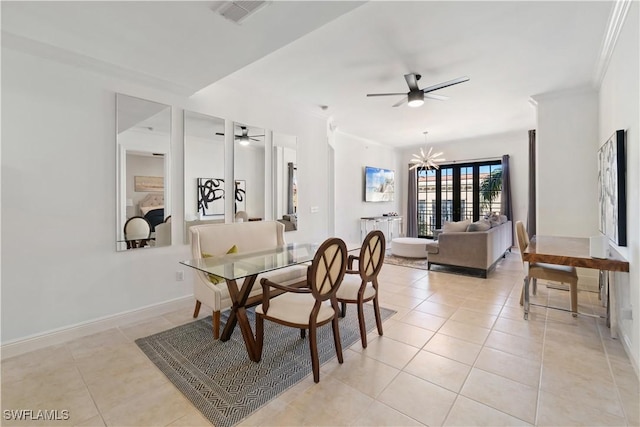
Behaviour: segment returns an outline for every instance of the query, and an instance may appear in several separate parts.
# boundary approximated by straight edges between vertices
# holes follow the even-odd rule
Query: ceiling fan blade
[[[263,137],[266,135],[249,135],[249,137]]]
[[[214,135],[224,136],[225,134],[224,133],[220,133],[218,132]]]
[[[425,93],[424,97],[427,98],[443,101],[448,100],[449,98],[448,96],[436,95],[438,94]]]
[[[406,95],[405,97],[391,107],[398,107],[403,104],[407,102],[408,101],[408,97]]]
[[[404,75],[406,81],[411,91],[418,90],[419,90],[417,80],[416,74],[413,73]]]
[[[251,137],[249,137],[250,140],[255,141],[259,141],[261,140]]]
[[[427,93],[457,84],[465,82],[469,80],[469,77],[464,76],[466,77],[462,77],[441,83],[431,86],[427,87],[421,90],[426,94]]]
[[[402,93],[393,93],[375,94],[368,94],[365,96],[369,97],[386,96],[395,96],[406,95],[406,93],[404,92]]]

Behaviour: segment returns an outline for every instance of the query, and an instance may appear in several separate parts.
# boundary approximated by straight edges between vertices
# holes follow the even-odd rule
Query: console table
[[[365,237],[370,231],[377,230],[381,230],[385,236],[387,242],[391,242],[395,237],[399,237],[403,235],[403,218],[400,216],[378,216],[374,217],[360,217],[360,224],[361,242],[363,242]]]
[[[616,338],[617,316],[615,309],[615,292],[610,292],[607,271],[629,272],[629,262],[617,254],[613,254],[606,258],[594,258],[590,256],[589,238],[578,238],[551,236],[534,236],[522,255],[525,269],[525,274],[523,290],[524,296],[524,308],[525,320],[527,319],[529,310],[529,282],[528,271],[529,263],[548,263],[601,270],[599,275],[601,295],[606,294],[607,300],[607,326],[610,326],[612,337]]]

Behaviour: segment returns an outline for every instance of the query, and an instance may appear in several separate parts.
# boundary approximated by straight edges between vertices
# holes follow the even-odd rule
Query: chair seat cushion
[[[281,295],[270,300],[269,307],[266,317],[304,326],[309,324],[309,319],[315,300],[312,294],[307,294],[293,293],[289,292]],[[332,306],[328,302],[321,305],[317,320],[320,323],[332,318],[335,313]],[[263,310],[263,305],[256,306],[256,313],[265,314]]]
[[[350,274],[346,274],[338,290],[336,295],[339,300],[352,300],[356,302],[358,293],[362,283],[360,275]],[[366,286],[363,299],[368,300],[375,296],[376,292],[371,283],[369,282]]]
[[[540,263],[534,263],[529,266],[529,276],[540,279],[568,283],[577,283],[578,277],[575,267],[552,264]]]

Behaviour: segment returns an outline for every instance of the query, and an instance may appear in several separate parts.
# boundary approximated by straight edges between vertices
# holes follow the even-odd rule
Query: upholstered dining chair
[[[577,293],[578,275],[577,277],[576,267],[542,263],[529,263],[528,277],[532,280],[533,294],[536,295],[537,285],[537,279],[546,280],[569,284],[570,290],[570,307],[573,317],[577,317]],[[521,257],[529,243],[529,237],[522,221],[516,221],[516,233]],[[523,287],[519,304],[524,305],[524,285]]]
[[[259,356],[261,355],[264,341],[264,319],[283,325],[301,329],[301,337],[304,338],[308,328],[309,332],[309,344],[311,356],[314,382],[319,383],[319,361],[317,343],[317,328],[331,322],[336,352],[339,363],[343,363],[343,356],[338,324],[339,310],[336,294],[345,275],[347,260],[347,250],[344,241],[338,238],[328,238],[318,249],[310,266],[307,271],[307,287],[287,286],[273,282],[266,278],[260,279],[263,290],[263,303],[256,308],[256,338]],[[270,292],[271,288],[284,291],[280,296],[270,299]]]
[[[344,279],[337,293],[337,300],[342,306],[341,318],[346,315],[346,303],[357,304],[358,317],[361,340],[363,348],[367,347],[366,327],[364,316],[364,303],[373,301],[374,312],[379,335],[383,335],[382,322],[379,309],[378,296],[378,281],[377,277],[383,265],[386,244],[384,234],[379,230],[374,230],[367,234],[362,245],[359,256],[349,255],[348,260],[348,268]],[[356,260],[358,264],[358,270],[353,270],[353,264]]]
[[[141,216],[135,216],[130,218],[125,222],[124,229],[124,237],[126,241],[127,249],[142,247],[148,244],[151,233],[151,225],[147,219]]]

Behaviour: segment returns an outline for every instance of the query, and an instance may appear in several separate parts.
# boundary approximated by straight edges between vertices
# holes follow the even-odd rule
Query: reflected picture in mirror
[[[117,158],[117,229],[116,250],[124,250],[171,245],[170,200],[170,184],[167,178],[170,174],[171,118],[171,106],[121,94],[116,94]]]
[[[224,119],[204,114],[184,110],[184,196],[185,242],[189,242],[189,235],[188,228],[193,225],[208,223],[225,223],[224,191],[225,161]]]
[[[234,141],[234,170],[235,188],[233,213],[235,221],[256,221],[265,219],[265,133],[264,129],[235,122],[234,127],[235,132]]]
[[[285,225],[285,231],[294,231],[298,229],[298,218],[297,214],[298,208],[297,157],[297,137],[274,132],[273,135],[273,154],[272,158],[274,193],[274,218]]]

